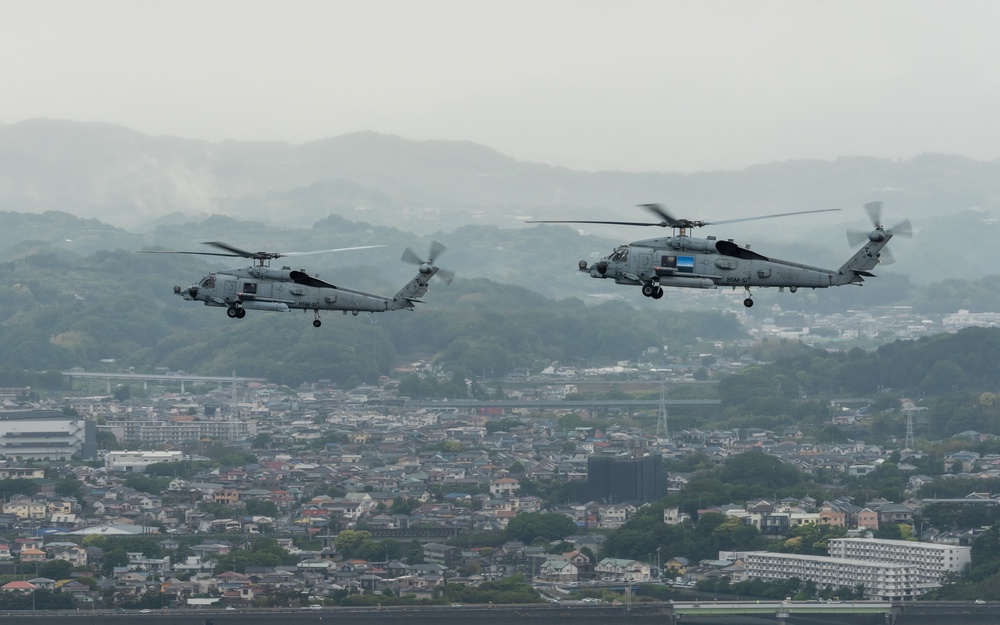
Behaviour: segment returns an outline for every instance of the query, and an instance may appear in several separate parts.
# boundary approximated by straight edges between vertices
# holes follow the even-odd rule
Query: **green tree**
[[[409,544],[406,551],[406,559],[408,564],[421,564],[425,562],[423,545],[418,539],[413,539]]]
[[[277,518],[280,514],[278,507],[273,501],[260,499],[249,499],[244,502],[244,513],[251,516],[264,516],[273,518]]]
[[[72,564],[64,560],[56,559],[54,560],[48,560],[40,564],[38,568],[38,576],[56,580],[60,580],[69,579],[73,568]]]
[[[77,499],[78,501],[82,499],[82,490],[83,486],[81,482],[74,477],[68,477],[62,479],[56,484],[55,491],[56,494],[62,497],[71,497]]]
[[[371,541],[372,537],[371,532],[360,530],[342,530],[334,540],[334,546],[338,553],[342,555],[345,559],[353,558],[360,545],[366,541]]]
[[[525,544],[529,544],[539,537],[549,541],[561,539],[578,531],[576,524],[567,516],[562,514],[541,512],[533,513],[520,513],[508,522],[505,534],[510,540],[519,540]]]

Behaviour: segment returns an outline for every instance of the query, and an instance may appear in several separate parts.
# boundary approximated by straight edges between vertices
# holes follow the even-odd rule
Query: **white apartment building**
[[[125,446],[161,445],[167,443],[179,446],[197,442],[206,438],[224,442],[241,441],[256,435],[256,421],[201,419],[203,420],[181,422],[130,420],[109,421],[106,425],[99,426],[99,429],[109,431]]]
[[[763,552],[748,552],[744,561],[748,579],[762,579],[766,581],[776,581],[796,577],[803,581],[813,581],[819,589],[847,587],[853,590],[859,585],[863,585],[866,599],[905,600],[927,592],[931,588],[918,586],[919,575],[913,566],[820,556]]]
[[[946,573],[961,573],[971,562],[971,547],[908,541],[854,538],[829,540],[829,557],[759,552],[747,552],[745,562],[748,578],[776,580],[798,577],[804,581],[811,580],[819,587],[864,587],[866,597],[871,599],[900,600],[916,597],[941,586]]]
[[[939,585],[946,574],[955,574],[960,573],[971,564],[971,547],[898,540],[852,538],[843,538],[829,540],[828,550],[831,557],[883,562],[900,564],[917,567],[921,584]]]
[[[105,457],[105,465],[107,469],[115,471],[143,472],[147,466],[158,463],[169,462],[180,462],[184,459],[182,451],[110,451]]]

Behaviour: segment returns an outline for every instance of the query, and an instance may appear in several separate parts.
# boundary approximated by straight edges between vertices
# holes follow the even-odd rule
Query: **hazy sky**
[[[788,159],[830,159],[847,154],[906,159],[924,152],[944,152],[985,160],[1000,159],[1000,1],[933,2],[918,0],[504,0],[198,1],[177,0],[0,0],[0,124],[40,117],[115,123],[149,134],[209,140],[280,140],[299,143],[366,129],[414,139],[469,139],[519,159],[583,169],[684,171],[733,168]]]

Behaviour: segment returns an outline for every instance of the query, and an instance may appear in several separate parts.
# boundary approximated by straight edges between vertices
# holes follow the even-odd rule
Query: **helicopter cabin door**
[[[273,284],[270,280],[242,279],[240,282],[241,294],[253,296],[253,299],[268,299],[272,298]]]
[[[642,253],[637,256],[638,262],[638,270],[640,277],[652,276],[654,272],[653,267],[652,253]]]

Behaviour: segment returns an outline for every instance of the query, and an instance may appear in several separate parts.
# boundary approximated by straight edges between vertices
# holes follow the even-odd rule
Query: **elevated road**
[[[344,625],[412,625],[508,625],[515,623],[522,625],[684,625],[691,623],[710,625],[924,625],[997,623],[996,605],[967,602],[847,602],[834,604],[803,602],[725,602],[704,601],[676,603],[644,602],[630,605],[588,604],[546,604],[489,606],[485,605],[316,608],[187,608],[139,611],[0,611],[0,622],[34,625],[254,625],[310,625],[334,622]]]
[[[441,410],[448,409],[477,412],[499,410],[506,412],[513,410],[602,410],[619,409],[628,412],[630,416],[634,410],[657,410],[661,403],[659,399],[578,400],[577,400],[495,400],[489,401],[467,400],[408,400],[405,405],[409,408],[429,408]],[[716,407],[722,402],[717,399],[666,399],[663,403],[668,410],[693,408]]]
[[[111,393],[111,383],[122,381],[141,381],[145,388],[149,382],[157,382],[171,384],[180,384],[183,394],[186,383],[216,384],[235,383],[266,382],[265,378],[226,376],[207,376],[182,373],[156,374],[91,372],[80,370],[61,371],[63,376],[68,378],[72,381],[77,380],[104,380],[107,385],[107,392]]]

